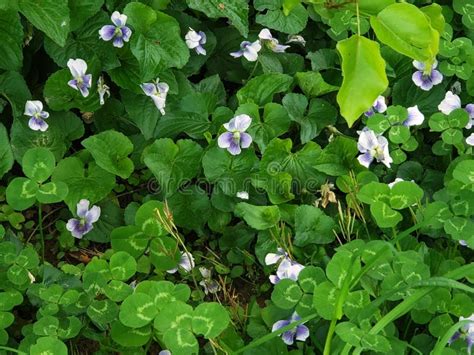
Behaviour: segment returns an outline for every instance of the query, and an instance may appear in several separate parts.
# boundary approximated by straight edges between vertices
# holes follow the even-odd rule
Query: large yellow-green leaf
[[[375,17],[371,17],[370,21],[371,25],[380,41],[389,46],[398,52],[419,61],[431,63],[438,52],[440,34],[431,25],[429,17],[422,12],[418,7],[407,3],[397,3],[387,7],[383,10]]]
[[[388,85],[388,80],[385,71],[385,62],[380,53],[380,48],[378,43],[358,35],[353,36],[338,43],[337,48],[342,57],[342,64],[343,82],[337,96],[337,100],[340,107],[341,114],[351,127],[361,114],[369,109],[380,94],[384,92]]]

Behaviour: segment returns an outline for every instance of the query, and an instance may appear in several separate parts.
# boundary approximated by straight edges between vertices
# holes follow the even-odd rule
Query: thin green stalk
[[[45,255],[45,244],[44,239],[43,224],[42,207],[40,203],[38,203],[38,221],[40,237],[41,245],[42,260],[43,268],[43,277],[42,279],[44,283],[44,275]]]
[[[277,337],[283,333],[292,329],[296,326],[309,321],[317,316],[317,313],[314,313],[302,318],[298,321],[293,322],[286,326],[268,334],[251,342],[247,345],[232,353],[235,354],[239,354],[254,348],[271,340],[272,339]]]
[[[334,334],[337,323],[337,319],[335,318],[334,317],[331,321],[326,338],[323,353],[323,355],[330,355],[332,339]]]
[[[27,355],[27,353],[11,348],[10,347],[0,346],[0,349],[3,350],[9,351],[12,352],[23,355]]]
[[[461,326],[466,325],[472,321],[468,319],[466,320],[459,321],[449,328],[442,338],[439,339],[433,350],[431,354],[434,355],[441,355],[449,340],[456,332]]]

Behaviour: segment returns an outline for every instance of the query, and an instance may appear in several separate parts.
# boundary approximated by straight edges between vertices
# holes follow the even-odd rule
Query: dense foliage
[[[193,0],[0,0],[0,353],[39,354],[361,354],[457,354],[469,352],[474,342],[474,164],[474,4],[469,0]]]

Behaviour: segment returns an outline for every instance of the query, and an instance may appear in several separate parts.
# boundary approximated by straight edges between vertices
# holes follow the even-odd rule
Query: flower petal
[[[218,146],[221,148],[229,148],[233,141],[233,134],[230,132],[226,132],[222,134],[221,134],[218,139]]]
[[[232,141],[230,145],[227,149],[230,154],[233,155],[239,155],[241,152],[241,148],[239,144],[233,141]]]
[[[448,115],[453,111],[456,109],[461,108],[461,101],[458,95],[454,94],[450,91],[448,91],[445,95],[445,97],[438,106],[438,109],[443,113],[447,115]]]
[[[309,336],[309,328],[304,325],[298,325],[296,328],[296,340],[301,341],[305,341]]]
[[[31,101],[29,99],[25,104],[25,110],[24,114],[28,116],[32,116],[36,114],[41,112],[43,108],[43,105],[41,101],[35,100]]]
[[[467,140],[465,140],[468,145],[474,146],[474,133],[470,133],[472,134],[470,136],[465,139]]]
[[[46,131],[48,127],[48,124],[44,121],[42,119],[34,118],[36,117],[31,117],[28,122],[28,124],[29,128],[35,131]]]
[[[148,96],[152,96],[156,94],[157,93],[157,89],[155,84],[153,83],[144,83],[140,85],[140,86],[145,94]]]
[[[96,206],[92,206],[92,208],[87,212],[86,213],[85,217],[86,221],[90,223],[94,223],[97,222],[100,217],[101,213],[101,211],[100,207]]]
[[[111,19],[114,24],[119,27],[125,25],[127,21],[127,16],[123,14],[121,14],[117,11],[114,11],[112,14]]]
[[[251,117],[245,114],[240,114],[242,115],[238,115],[233,118],[234,126],[234,130],[241,132],[244,132],[250,127],[252,119]]]
[[[272,332],[276,331],[290,324],[290,321],[288,320],[280,320],[276,322],[275,322],[272,327]]]
[[[265,257],[265,265],[272,265],[278,263],[284,256],[285,255],[274,253],[268,253]]]
[[[358,160],[361,165],[367,168],[369,168],[369,167],[372,162],[374,158],[369,152],[363,154],[358,156]]]
[[[240,51],[232,52],[231,51],[230,55],[235,58],[238,58],[242,56],[243,54],[244,56],[244,51],[242,50],[238,50]]]
[[[403,125],[410,127],[410,126],[421,125],[424,121],[424,117],[423,113],[420,112],[417,105],[415,105],[415,106],[407,108],[408,113],[408,117],[407,118],[403,123]]]
[[[118,36],[116,36],[113,41],[113,46],[117,48],[122,48],[124,44],[123,38]]]
[[[132,30],[128,27],[127,26],[123,26],[121,29],[122,35],[122,39],[126,42],[128,42],[130,39],[132,34]]]
[[[73,77],[76,78],[84,76],[87,70],[87,63],[82,59],[77,58],[79,59],[69,59],[67,63],[67,65]]]
[[[115,26],[109,25],[104,25],[99,31],[99,35],[101,39],[105,41],[109,41],[114,37],[115,33]]]
[[[195,265],[194,258],[191,253],[182,252],[181,257],[179,264],[185,271],[189,272],[193,269]]]
[[[443,80],[443,75],[437,70],[435,70],[433,69],[430,76],[431,81],[433,85],[437,85],[441,83]]]
[[[294,343],[294,339],[296,331],[297,330],[293,330],[295,329],[287,331],[282,334],[282,339],[284,343],[288,345],[292,345]]]
[[[425,64],[422,62],[416,60],[415,59],[412,63],[414,67],[420,71],[423,71],[425,68]]]
[[[263,40],[272,40],[273,38],[273,37],[269,29],[265,28],[263,29],[262,29],[258,35],[259,38]]]
[[[369,129],[368,129],[361,131],[358,141],[358,148],[361,153],[365,153],[367,151],[372,149],[378,145],[378,142],[377,137],[373,131]]]

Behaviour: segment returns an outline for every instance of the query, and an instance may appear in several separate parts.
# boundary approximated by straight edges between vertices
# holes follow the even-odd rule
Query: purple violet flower
[[[471,354],[471,349],[474,343],[474,314],[469,317],[466,318],[461,316],[459,319],[460,321],[469,320],[470,322],[462,326],[460,330],[458,331],[449,339],[448,344],[451,345],[452,343],[460,338],[465,340],[467,342],[468,350],[468,354]]]
[[[431,90],[433,86],[437,85],[441,83],[443,79],[443,75],[436,69],[438,62],[435,60],[431,67],[429,71],[425,70],[427,69],[425,63],[414,60],[413,65],[417,70],[412,76],[412,80],[416,86],[420,87],[422,90],[427,91]]]
[[[245,41],[241,42],[240,47],[241,49],[238,51],[230,53],[230,55],[236,58],[243,56],[249,61],[253,62],[257,60],[258,58],[258,53],[261,49],[261,44],[259,40],[258,40],[254,42]]]
[[[252,141],[252,137],[245,132],[250,126],[252,118],[244,113],[233,118],[227,123],[223,125],[228,132],[221,134],[218,138],[218,147],[227,149],[229,153],[233,155],[237,155],[241,153],[241,148],[247,148],[251,145]]]
[[[31,117],[28,123],[29,128],[35,131],[41,131],[43,132],[47,130],[49,125],[44,121],[49,117],[49,113],[43,110],[43,105],[41,101],[35,100],[33,101],[27,101],[25,105],[25,109],[24,114]]]
[[[412,126],[421,125],[424,121],[424,117],[423,113],[420,112],[417,105],[415,105],[415,106],[407,108],[408,113],[408,117],[407,118],[403,123],[403,125],[408,127]]]
[[[465,109],[469,115],[469,121],[465,127],[467,129],[471,129],[474,125],[474,104],[467,104],[465,107]]]
[[[198,55],[206,55],[206,51],[204,47],[202,46],[206,43],[207,39],[207,38],[205,33],[201,31],[197,32],[191,28],[190,27],[188,32],[185,36],[185,40],[186,44],[189,49],[194,49]]]
[[[92,79],[92,74],[86,74],[87,68],[87,63],[82,59],[68,59],[67,65],[74,79],[68,82],[69,86],[74,89],[80,91],[83,97],[87,97],[89,94],[89,88],[91,87]]]
[[[284,53],[286,49],[290,47],[289,45],[280,45],[278,40],[272,36],[272,35],[269,29],[265,28],[260,31],[260,32],[258,36],[261,42],[267,44],[267,45],[273,52],[278,53]]]
[[[374,112],[383,113],[387,110],[387,106],[385,101],[385,97],[381,95],[379,95],[375,101],[372,106],[368,111],[364,113],[366,117],[370,117],[374,115],[376,113]]]
[[[389,168],[390,168],[390,165],[393,161],[389,153],[388,146],[388,141],[385,137],[380,135],[376,135],[375,132],[365,127],[360,133],[358,144],[358,148],[361,154],[358,158],[360,164],[368,168],[374,159],[378,162],[381,162]]]
[[[97,206],[93,206],[89,209],[90,202],[86,199],[81,199],[77,205],[77,216],[80,218],[72,218],[67,222],[66,229],[71,232],[74,237],[80,239],[86,234],[90,232],[93,228],[93,223],[97,222],[99,218],[101,213],[101,209]]]
[[[438,108],[443,114],[448,115],[453,111],[457,109],[462,108],[461,101],[460,97],[449,90],[445,95],[445,97],[438,106]],[[467,129],[471,129],[474,125],[474,104],[466,104],[465,109],[469,116],[469,120],[465,127]]]
[[[305,341],[309,336],[309,330],[304,324],[300,324],[292,329],[282,333],[282,339],[284,343],[288,345],[292,345],[295,339],[298,341]],[[301,320],[301,318],[295,311],[290,318],[286,320],[280,320],[274,323],[272,327],[272,333],[280,329],[289,325],[294,322]]]
[[[142,89],[147,96],[151,97],[156,106],[159,110],[162,115],[165,115],[166,98],[169,90],[169,85],[163,82],[159,83],[159,78],[157,78],[155,82],[151,83],[144,83],[140,85]]]
[[[276,264],[285,258],[288,258],[288,253],[282,248],[278,247],[277,249],[277,253],[268,253],[265,257],[265,265],[271,265]]]
[[[276,275],[270,275],[269,277],[271,284],[277,284],[280,280],[285,279],[290,279],[297,282],[299,274],[305,267],[297,262],[292,260],[285,256],[280,263],[277,269]]]
[[[194,267],[195,265],[194,258],[191,253],[183,252],[182,251],[180,260],[177,267],[166,271],[168,273],[172,274],[177,272],[178,271],[178,267],[180,267],[186,271],[186,272],[190,272]]]
[[[111,19],[114,25],[106,25],[102,27],[99,31],[99,36],[102,40],[107,41],[113,40],[113,46],[119,48],[123,47],[124,43],[129,41],[131,36],[132,32],[129,27],[126,26],[127,16],[118,12],[117,10],[112,13]]]

